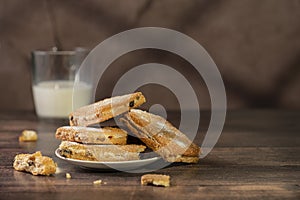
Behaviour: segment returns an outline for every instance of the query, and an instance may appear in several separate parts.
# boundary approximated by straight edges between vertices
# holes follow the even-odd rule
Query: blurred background
[[[37,49],[49,49],[55,46],[62,50],[70,50],[76,47],[83,47],[91,49],[107,38],[119,32],[138,27],[152,26],[169,28],[182,32],[200,43],[208,52],[215,62],[219,69],[225,84],[229,109],[265,108],[300,109],[300,0],[163,0],[101,0],[87,0],[83,1],[65,0],[0,0],[0,111],[34,111],[34,106],[31,88],[31,51]],[[197,94],[201,108],[210,108],[210,99],[205,85],[201,78],[185,60],[171,53],[157,50],[139,50],[127,54],[117,59],[109,68],[99,83],[96,98],[100,99],[110,96],[114,85],[121,75],[136,65],[152,62],[162,63],[173,67],[188,78]],[[140,88],[152,102],[159,100],[170,109],[177,109],[178,103],[173,95],[168,89],[158,85],[147,85]]]

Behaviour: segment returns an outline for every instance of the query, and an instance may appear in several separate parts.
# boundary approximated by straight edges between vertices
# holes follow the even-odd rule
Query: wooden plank
[[[167,188],[163,188],[148,186],[126,187],[96,186],[91,185],[87,187],[81,187],[79,192],[76,188],[71,189],[67,186],[63,186],[56,188],[55,193],[53,190],[49,191],[41,191],[35,188],[35,191],[25,192],[3,193],[0,195],[6,199],[11,199],[15,198],[32,199],[36,198],[36,192],[42,192],[43,199],[67,199],[71,197],[78,199],[130,199],[183,199],[242,199],[255,199],[259,198],[264,199],[295,199],[299,198],[300,192],[295,190],[287,189],[293,187],[286,187],[289,185],[277,185],[255,186],[242,185],[234,186],[198,186],[190,187],[174,186]]]
[[[174,164],[156,172],[171,175],[174,184],[184,186],[211,185],[225,185],[244,184],[246,179],[246,184],[279,184],[283,182],[296,184],[300,182],[300,160],[296,158],[299,153],[300,148],[264,148],[260,149],[252,148],[247,149],[239,148],[233,150],[230,148],[216,148],[211,155],[201,161],[197,164]],[[101,173],[101,171],[88,171],[71,165],[56,158],[52,153],[51,155],[57,163],[60,171],[53,177],[47,177],[46,180],[54,180],[59,183],[65,183],[65,173],[71,173],[73,178],[68,184],[81,185],[87,185],[91,184],[92,180],[101,179],[111,183],[116,186],[139,185],[139,178],[141,174],[130,174],[116,171]],[[24,190],[28,186],[35,182],[42,183],[46,178],[34,177],[27,173],[15,172],[11,173],[13,158],[16,152],[10,151],[2,151],[1,162],[2,160],[2,173],[9,174],[12,176],[0,177],[6,181],[16,181],[23,184]],[[290,154],[291,151],[295,153]],[[286,155],[285,157],[280,155]]]
[[[33,121],[29,118],[10,120],[8,116],[4,120],[0,118],[0,199],[26,199],[31,198],[36,199],[39,195],[43,195],[43,199],[58,199],[74,197],[81,199],[97,199],[101,198],[120,199],[208,199],[238,199],[242,198],[259,199],[299,199],[300,179],[300,145],[298,145],[299,133],[300,128],[295,122],[300,114],[289,113],[277,114],[265,112],[230,112],[227,124],[218,144],[209,155],[197,164],[174,164],[154,172],[171,175],[171,188],[160,188],[140,185],[140,174],[135,174],[113,171],[104,172],[81,169],[57,158],[54,153],[60,142],[54,138],[55,129],[65,122],[59,121]],[[33,176],[27,173],[14,171],[12,165],[14,156],[18,153],[33,152],[40,149],[44,154],[53,158],[58,165],[58,173],[50,177],[38,176]],[[19,143],[18,138],[21,130],[27,127],[36,127],[39,135],[38,141],[33,143]],[[100,179],[107,184],[98,186],[93,185],[93,181]],[[293,125],[284,132],[277,127]],[[72,179],[68,180],[64,177],[67,172],[72,174]],[[262,121],[272,120],[265,127]],[[282,123],[273,127],[271,123]],[[256,122],[258,128],[254,127]]]

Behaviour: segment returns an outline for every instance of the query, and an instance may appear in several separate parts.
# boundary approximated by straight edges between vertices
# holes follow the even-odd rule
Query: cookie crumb
[[[97,180],[92,182],[94,183],[92,184],[96,185],[100,185],[102,182],[102,180]]]
[[[19,136],[19,141],[22,142],[30,142],[37,141],[38,137],[37,136],[37,132],[33,130],[23,130],[21,134],[21,136]]]
[[[166,175],[158,174],[146,174],[141,177],[141,184],[143,185],[147,185],[160,186],[169,187],[170,185],[170,176]]]
[[[67,179],[71,179],[72,178],[70,173],[66,173],[66,177]]]

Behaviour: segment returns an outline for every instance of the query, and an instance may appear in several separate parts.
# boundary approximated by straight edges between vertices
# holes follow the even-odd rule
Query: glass
[[[73,105],[73,100],[72,102],[74,80],[76,73],[87,54],[87,50],[81,48],[77,48],[73,51],[57,51],[54,49],[51,51],[43,51],[37,50],[32,52],[32,86],[35,109],[38,116],[48,118],[67,118],[72,110],[90,103],[91,99],[91,91],[92,87],[88,84],[84,82],[80,82],[78,87],[76,87],[76,93],[80,94],[76,102],[77,105]]]

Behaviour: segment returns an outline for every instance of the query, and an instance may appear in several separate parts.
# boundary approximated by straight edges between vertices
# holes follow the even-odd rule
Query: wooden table
[[[64,121],[39,120],[31,113],[0,113],[0,199],[202,199],[237,199],[241,198],[270,199],[300,199],[300,112],[290,111],[250,110],[246,111],[228,111],[225,127],[217,145],[210,154],[197,164],[186,165],[182,164],[169,166],[156,172],[171,175],[171,187],[167,188],[140,185],[140,178],[142,174],[136,174],[114,171],[106,172],[85,170],[61,160],[55,156],[54,151],[60,143],[54,137],[54,132],[56,128],[68,122]],[[14,156],[19,153],[31,153],[41,149],[43,154],[50,156],[57,162],[60,171],[53,176],[33,176],[27,173],[15,171],[12,166]],[[23,129],[34,129],[38,131],[39,139],[36,143],[19,143],[18,137]],[[201,123],[199,135],[204,134],[209,120],[209,113],[204,112],[201,116]],[[177,124],[179,114],[174,112],[168,115],[170,120]],[[93,181],[100,179],[108,184],[93,185]],[[65,179],[65,172],[72,174],[72,179]],[[195,141],[199,143],[202,136],[198,136]]]

